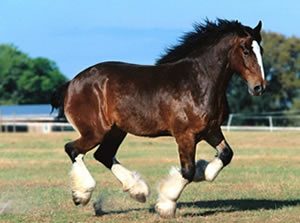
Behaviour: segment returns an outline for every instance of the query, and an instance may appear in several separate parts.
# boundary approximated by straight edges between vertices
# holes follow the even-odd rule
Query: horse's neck
[[[228,85],[233,73],[229,67],[228,54],[229,49],[210,49],[193,60],[194,66],[198,70],[194,73],[197,77],[200,86],[204,79],[213,89],[213,91],[218,91],[220,94],[225,93]]]
[[[226,97],[226,91],[230,80],[233,74],[232,70],[230,69],[228,55],[230,50],[232,46],[225,39],[225,42],[221,42],[214,47],[209,48],[209,49],[197,57],[192,60],[196,77],[199,86],[199,90],[204,92],[209,99],[208,101],[214,101],[214,106],[218,106],[223,112],[223,109],[227,110],[228,103]]]

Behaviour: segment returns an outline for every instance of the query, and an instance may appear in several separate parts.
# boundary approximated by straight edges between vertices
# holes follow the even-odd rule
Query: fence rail
[[[17,116],[11,115],[9,116],[4,116],[0,117],[0,132],[36,132],[49,133],[55,131],[68,131],[73,130],[72,126],[69,123],[62,121],[57,120],[53,117],[42,115],[38,116],[34,115],[27,115]]]
[[[62,121],[57,120],[53,117],[43,115],[37,116],[28,116],[30,115],[22,116],[0,116],[0,132],[37,132],[48,133],[58,131],[72,131],[73,129],[69,123]],[[278,131],[300,131],[300,124],[295,126],[274,126],[274,120],[279,119],[285,118],[281,116],[243,116],[239,115],[231,114],[226,124],[221,127],[225,131],[271,131],[269,132]],[[261,120],[265,120],[264,125],[238,125],[232,124],[235,118],[244,119]],[[294,115],[296,116],[288,116],[289,119],[294,119],[298,121],[300,120],[300,116]]]
[[[280,131],[300,131],[300,127],[292,127],[278,126],[274,127],[262,126],[225,126],[225,125],[220,128],[225,131],[267,131],[271,132]]]

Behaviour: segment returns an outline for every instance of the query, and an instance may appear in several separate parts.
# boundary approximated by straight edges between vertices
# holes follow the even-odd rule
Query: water
[[[50,116],[51,109],[51,105],[47,104],[35,104],[33,105],[0,105],[0,115],[3,116],[37,116],[54,117],[57,115],[57,111],[54,111]]]

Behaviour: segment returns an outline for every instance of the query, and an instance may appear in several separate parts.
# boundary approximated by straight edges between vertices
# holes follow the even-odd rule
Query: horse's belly
[[[123,117],[125,116],[123,115],[116,123],[117,126],[124,131],[138,136],[152,136],[169,135],[169,131],[167,129],[165,125],[166,123],[161,120],[157,116],[156,118],[143,116],[145,115],[132,114],[132,115]]]

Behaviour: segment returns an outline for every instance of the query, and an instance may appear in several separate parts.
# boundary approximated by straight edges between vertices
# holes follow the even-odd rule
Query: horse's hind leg
[[[97,150],[94,154],[95,159],[102,163],[105,166],[112,171],[115,176],[122,184],[124,191],[129,192],[130,196],[140,202],[145,202],[146,198],[149,194],[149,189],[147,185],[143,179],[142,179],[138,173],[130,171],[123,166],[119,163],[115,156],[120,145],[125,137],[127,133],[114,126],[105,136],[102,142]]]
[[[72,194],[73,200],[76,205],[83,204],[81,205],[86,205],[89,201],[91,197],[93,191],[96,185],[95,181],[86,167],[83,160],[85,153],[97,145],[101,140],[100,136],[89,135],[85,135],[74,141],[70,142],[65,145],[65,150],[68,155],[72,161],[72,169],[70,173],[71,183]]]

